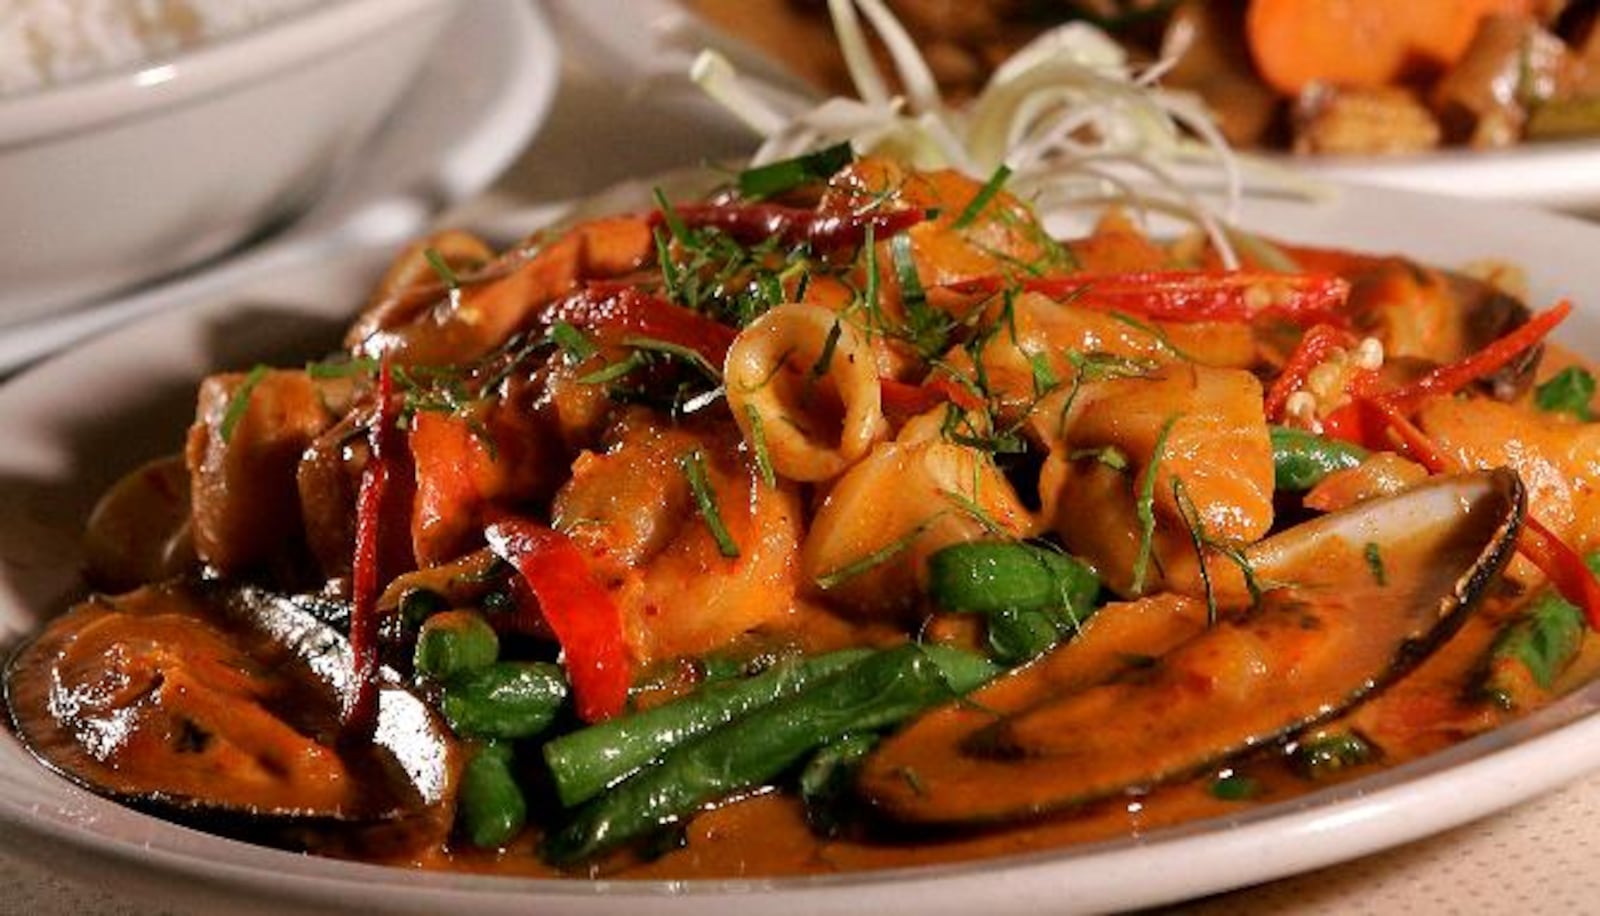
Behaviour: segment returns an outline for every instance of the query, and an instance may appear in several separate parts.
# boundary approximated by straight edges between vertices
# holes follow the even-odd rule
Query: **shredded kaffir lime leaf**
[[[270,371],[267,366],[258,364],[249,371],[230,399],[217,432],[224,443],[229,442],[236,428],[248,409],[251,398],[255,389]]]

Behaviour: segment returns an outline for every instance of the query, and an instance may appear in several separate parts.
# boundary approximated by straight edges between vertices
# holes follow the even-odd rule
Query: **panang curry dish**
[[[247,368],[205,379],[182,455],[135,470],[105,496],[87,527],[95,594],[47,625],[8,662],[5,692],[17,735],[45,765],[96,791],[175,820],[296,849],[408,866],[531,875],[675,878],[810,873],[976,858],[1135,834],[1270,804],[1426,755],[1525,714],[1595,673],[1600,596],[1584,554],[1600,548],[1600,428],[1591,422],[1592,374],[1543,341],[1571,306],[1529,307],[1490,281],[1386,255],[1302,248],[1250,237],[1236,270],[1202,237],[1157,242],[1114,209],[1086,237],[1055,240],[1004,183],[922,171],[838,147],[740,173],[725,191],[541,234],[499,255],[465,233],[436,234],[398,257],[332,357],[298,368]]]

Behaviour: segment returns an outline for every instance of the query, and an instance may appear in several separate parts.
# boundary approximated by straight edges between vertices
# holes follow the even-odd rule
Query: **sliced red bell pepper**
[[[888,210],[878,209],[862,212],[829,213],[768,203],[694,204],[673,207],[673,215],[689,228],[716,228],[743,244],[758,244],[775,237],[787,245],[808,243],[815,249],[827,251],[863,244],[870,226],[876,239],[882,240],[929,219],[928,211],[917,208]],[[663,211],[652,212],[652,226],[665,225],[670,221]]]
[[[594,576],[582,551],[566,535],[530,520],[505,516],[488,526],[485,536],[492,551],[513,565],[538,601],[538,609],[561,645],[579,716],[588,723],[610,718],[624,710],[631,681],[631,664],[623,633],[621,613],[608,592]]]
[[[352,566],[352,604],[349,635],[353,664],[354,690],[343,713],[344,726],[356,733],[369,734],[376,725],[378,676],[378,622],[377,601],[379,593],[380,524],[390,477],[390,439],[394,434],[396,406],[393,377],[389,358],[385,356],[379,368],[375,412],[367,433],[369,452],[357,497],[355,544]]]
[[[595,282],[547,306],[540,316],[545,325],[564,322],[578,328],[594,331],[612,330],[664,341],[693,350],[719,369],[738,332],[708,316],[680,306],[627,284],[616,282]]]
[[[1434,369],[1420,378],[1385,394],[1385,399],[1407,413],[1414,411],[1428,398],[1449,395],[1501,369],[1542,340],[1571,313],[1572,303],[1564,301],[1531,317],[1527,322],[1476,352],[1454,363]]]
[[[1348,281],[1333,275],[1227,271],[1153,271],[1132,273],[1025,278],[1015,285],[1020,289],[1085,308],[1121,312],[1155,320],[1175,322],[1223,321],[1250,322],[1267,316],[1300,325],[1327,324],[1342,326],[1347,322],[1342,310],[1351,289]],[[947,284],[943,288],[962,294],[997,293],[1014,281],[988,275]]]

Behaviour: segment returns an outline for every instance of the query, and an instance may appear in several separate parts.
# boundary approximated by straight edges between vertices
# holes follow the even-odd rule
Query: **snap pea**
[[[899,722],[931,706],[976,688],[999,672],[997,667],[978,656],[947,648],[909,644],[872,655],[790,697],[757,710],[665,755],[658,764],[640,771],[582,809],[568,826],[547,839],[545,856],[558,863],[582,860],[677,820],[716,798],[766,783],[794,765],[810,751],[850,733],[869,732]]]
[[[1274,465],[1276,487],[1280,490],[1295,492],[1307,490],[1335,471],[1359,466],[1368,454],[1365,450],[1351,443],[1330,439],[1303,430],[1273,425],[1269,429]]]
[[[494,630],[478,613],[466,609],[436,613],[424,621],[419,632],[413,655],[413,670],[419,677],[437,680],[447,680],[459,674],[489,665],[496,660],[499,650],[498,638]]]
[[[445,683],[440,700],[440,709],[455,732],[464,737],[514,739],[531,737],[545,730],[555,718],[568,694],[568,685],[559,665],[540,662],[497,662],[487,666],[459,673]]]
[[[554,739],[544,745],[543,754],[563,804],[570,808],[600,793],[606,787],[674,747],[764,705],[777,701],[872,654],[868,649],[850,649],[806,659],[793,659],[776,662],[769,670],[749,678],[707,685],[681,699],[638,713],[612,719]]]
[[[1087,565],[1065,554],[1022,542],[978,541],[951,545],[932,554],[928,559],[929,591],[935,603],[946,610],[985,614],[990,651],[997,660],[1013,665],[1042,653],[1072,634],[1092,612],[1101,583]]]
[[[508,744],[488,742],[479,746],[465,766],[460,777],[456,808],[457,826],[461,834],[474,846],[480,848],[498,848],[513,840],[525,825],[527,812],[526,801],[512,773],[512,750]]]

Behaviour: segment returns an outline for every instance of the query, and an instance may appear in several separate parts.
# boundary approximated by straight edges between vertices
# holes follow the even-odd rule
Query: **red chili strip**
[[[1328,359],[1333,350],[1342,348],[1348,351],[1356,345],[1355,337],[1349,332],[1328,324],[1316,324],[1304,334],[1264,397],[1265,416],[1274,421],[1281,420],[1284,407],[1290,395],[1303,388],[1311,371]]]
[[[631,667],[624,638],[621,613],[604,587],[595,579],[581,550],[566,535],[527,519],[505,517],[486,528],[486,540],[493,551],[514,566],[537,600],[540,612],[561,645],[579,716],[586,722],[602,721],[624,711],[631,679]]]
[[[727,352],[737,334],[735,330],[709,317],[623,283],[606,282],[591,284],[573,294],[553,303],[544,310],[541,319],[547,325],[562,321],[584,330],[612,330],[664,341],[694,350],[714,366],[721,368]]]
[[[1022,279],[1017,285],[1020,289],[1085,308],[1123,312],[1155,320],[1175,322],[1223,321],[1247,322],[1270,316],[1299,325],[1346,324],[1342,310],[1350,291],[1349,282],[1334,275],[1212,271],[1151,271],[1100,275],[1075,275]],[[964,294],[999,293],[1009,281],[999,277],[987,276],[950,283],[941,288]]]
[[[716,228],[743,244],[757,244],[776,237],[788,246],[805,242],[820,250],[832,250],[861,244],[865,240],[869,226],[878,241],[896,234],[929,219],[928,211],[922,209],[872,210],[867,212],[830,214],[807,209],[766,203],[748,204],[695,204],[673,207],[674,215],[691,229]],[[658,209],[651,216],[652,227],[665,225],[668,217]]]
[[[395,404],[393,375],[389,359],[386,355],[379,367],[375,414],[367,432],[369,455],[363,471],[357,498],[355,543],[352,567],[352,605],[349,635],[352,654],[354,691],[343,714],[345,727],[360,734],[370,734],[376,724],[378,677],[378,620],[380,525],[390,474],[389,442],[395,426]]]
[[[984,406],[984,402],[978,395],[946,376],[935,373],[918,385],[885,377],[879,379],[883,410],[895,419],[903,421],[924,413],[946,403],[951,403],[965,410],[976,410]]]
[[[1572,303],[1564,301],[1531,317],[1527,322],[1476,352],[1455,363],[1436,368],[1420,378],[1383,396],[1406,413],[1413,411],[1427,398],[1451,394],[1480,379],[1485,378],[1504,367],[1541,341],[1571,313]]]

